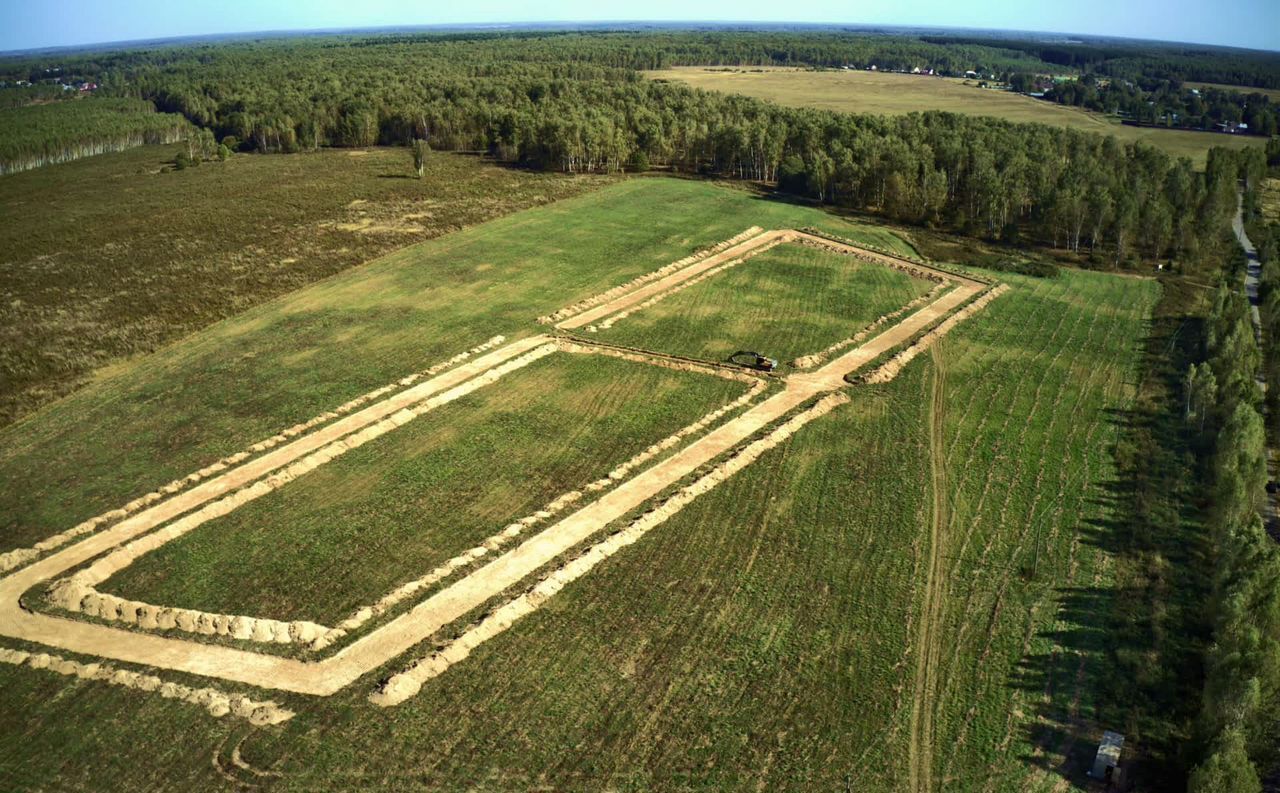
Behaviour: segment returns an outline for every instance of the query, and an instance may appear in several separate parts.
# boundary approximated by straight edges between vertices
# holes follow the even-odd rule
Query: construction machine
[[[741,350],[729,356],[728,361],[740,366],[766,372],[773,372],[777,367],[777,360],[763,355],[757,352],[748,350]]]

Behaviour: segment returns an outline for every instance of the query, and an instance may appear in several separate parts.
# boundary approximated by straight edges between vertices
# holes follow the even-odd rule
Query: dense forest
[[[150,143],[169,143],[181,140],[189,134],[191,126],[180,114],[157,113],[152,102],[136,99],[97,97],[21,107],[0,109],[0,175]]]
[[[945,74],[962,74],[969,69],[991,74],[1016,71],[1066,72],[1064,68],[1010,47],[969,44],[957,41],[935,43],[915,37],[858,34],[846,32],[774,32],[719,30],[702,32],[671,31],[578,33],[574,32],[474,32],[443,34],[391,34],[374,36],[308,37],[304,39],[277,39],[269,44],[278,51],[296,52],[314,47],[382,47],[399,45],[466,53],[467,60],[558,63],[581,62],[628,70],[658,69],[682,65],[795,65],[867,67],[874,64],[883,69],[896,70],[931,67]],[[252,42],[87,53],[73,58],[51,55],[0,61],[0,80],[25,80],[35,83],[50,79],[53,70],[99,80],[146,65],[158,66],[235,49],[255,48]]]
[[[1209,596],[1205,611],[1209,639],[1203,656],[1204,682],[1192,752],[1200,760],[1188,778],[1191,793],[1261,790],[1260,770],[1273,769],[1280,758],[1275,730],[1280,721],[1280,547],[1267,535],[1262,516],[1266,513],[1267,447],[1277,442],[1275,385],[1280,374],[1280,276],[1273,252],[1275,224],[1268,226],[1256,219],[1257,187],[1266,171],[1254,163],[1242,173],[1250,189],[1246,192],[1246,217],[1253,216],[1251,226],[1267,237],[1262,291],[1263,345],[1257,343],[1248,301],[1240,288],[1246,256],[1239,248],[1224,267],[1225,283],[1219,287],[1207,323],[1202,361],[1188,370],[1185,387],[1186,411],[1207,486],[1204,566],[1201,572]],[[1258,383],[1264,380],[1269,385],[1266,402]]]
[[[1123,147],[1113,139],[1066,130],[930,112],[895,119],[786,108],[747,98],[709,93],[643,79],[636,68],[688,62],[806,63],[821,62],[941,63],[958,70],[1044,63],[1012,50],[970,44],[944,45],[905,38],[727,32],[718,34],[647,33],[482,35],[307,38],[91,55],[64,67],[99,80],[101,93],[153,102],[161,112],[180,114],[232,149],[267,153],[425,141],[434,149],[480,151],[521,166],[579,173],[660,168],[777,183],[784,191],[912,222],[1004,240],[1029,239],[1090,255],[1100,264],[1123,265],[1141,260],[1195,261],[1234,209],[1234,179],[1229,168],[1210,168],[1204,175],[1150,147]],[[47,61],[9,63],[12,73],[47,73]]]

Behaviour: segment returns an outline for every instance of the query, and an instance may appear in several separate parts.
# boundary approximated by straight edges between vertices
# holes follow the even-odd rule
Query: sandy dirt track
[[[0,573],[22,566],[47,552],[135,513],[142,509],[187,489],[253,457],[351,412],[362,406],[410,385],[425,377],[430,377],[503,343],[506,337],[498,335],[477,346],[430,367],[358,396],[341,405],[253,444],[182,478],[173,481],[129,502],[124,506],[90,518],[71,528],[45,538],[31,547],[16,548],[0,554]]]
[[[374,405],[146,510],[0,580],[0,634],[80,653],[299,693],[328,696],[400,656],[438,631],[521,581],[647,501],[817,397],[846,387],[846,376],[917,337],[984,290],[986,283],[934,270],[957,287],[820,369],[787,377],[785,389],[716,428],[379,627],[330,656],[319,661],[302,661],[156,635],[148,635],[26,611],[18,601],[23,593],[182,514],[307,455],[334,440],[378,422],[445,389],[455,387],[551,340],[543,335],[511,343],[476,360]],[[921,265],[793,231],[766,232],[560,323],[562,327],[579,327],[638,303],[773,239],[811,239],[829,248],[898,267],[925,269]],[[927,335],[918,345],[926,346],[940,334]]]
[[[701,259],[664,277],[641,286],[556,324],[557,328],[569,330],[584,327],[621,310],[642,302],[656,295],[667,292],[683,282],[735,259],[754,253],[762,246],[777,241],[784,241],[796,233],[789,230],[773,230],[762,232],[715,254]]]

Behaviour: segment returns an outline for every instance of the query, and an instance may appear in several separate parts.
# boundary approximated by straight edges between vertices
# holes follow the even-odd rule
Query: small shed
[[[1095,779],[1109,781],[1118,781],[1118,766],[1125,739],[1123,735],[1109,730],[1104,732],[1104,734],[1098,748],[1094,763],[1088,775]]]

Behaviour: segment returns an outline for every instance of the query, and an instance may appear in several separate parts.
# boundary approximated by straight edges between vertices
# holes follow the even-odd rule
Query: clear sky
[[[548,21],[699,20],[921,25],[1066,32],[1230,45],[1280,50],[1280,0],[791,0],[787,2],[752,0],[625,0],[618,2],[571,0],[456,2],[395,0],[109,0],[0,0],[0,51],[201,34],[380,26]]]

